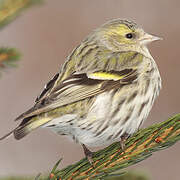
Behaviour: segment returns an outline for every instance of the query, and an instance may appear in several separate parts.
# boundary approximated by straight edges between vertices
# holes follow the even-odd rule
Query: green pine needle
[[[15,67],[17,66],[17,62],[20,58],[21,55],[20,54],[16,49],[12,48],[0,48],[0,71],[2,71],[10,67]]]
[[[62,160],[62,157],[61,159],[57,161],[57,162],[53,168],[51,172],[51,173],[55,173],[56,170],[58,166]]]

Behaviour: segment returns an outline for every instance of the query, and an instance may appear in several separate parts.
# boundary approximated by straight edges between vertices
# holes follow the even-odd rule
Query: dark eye
[[[131,33],[129,33],[125,35],[127,37],[125,38],[132,39],[133,38],[133,34]]]

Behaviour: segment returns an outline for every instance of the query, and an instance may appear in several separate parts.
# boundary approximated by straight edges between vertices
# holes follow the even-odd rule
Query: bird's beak
[[[141,45],[145,45],[150,43],[151,42],[159,40],[162,40],[162,38],[156,36],[146,33],[139,39]]]

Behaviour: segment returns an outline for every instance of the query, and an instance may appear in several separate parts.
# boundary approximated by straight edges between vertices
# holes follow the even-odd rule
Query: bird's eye
[[[131,33],[129,33],[125,35],[126,38],[131,39],[133,38],[133,34]]]

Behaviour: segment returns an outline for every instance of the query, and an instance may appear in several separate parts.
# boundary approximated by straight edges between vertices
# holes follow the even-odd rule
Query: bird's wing
[[[35,102],[37,103],[43,99],[44,97],[48,96],[48,95],[50,92],[56,85],[58,81],[59,77],[59,73],[57,73],[45,86],[43,90],[40,94],[36,99]]]
[[[119,71],[98,71],[91,73],[87,73],[89,74],[83,73],[73,74],[69,77],[64,80],[51,91],[49,95],[45,96],[39,100],[37,102],[34,107],[33,107],[24,113],[19,116],[19,117],[15,119],[17,120],[21,119],[40,114],[41,113],[46,112],[59,107],[72,103],[91,97],[112,89],[118,88],[121,86],[132,83],[133,81],[137,79],[138,76],[137,69],[130,68]],[[48,89],[49,87],[53,86],[53,80],[51,80],[49,84],[47,86],[44,91],[46,94],[46,88]],[[53,78],[56,79],[57,77]]]

